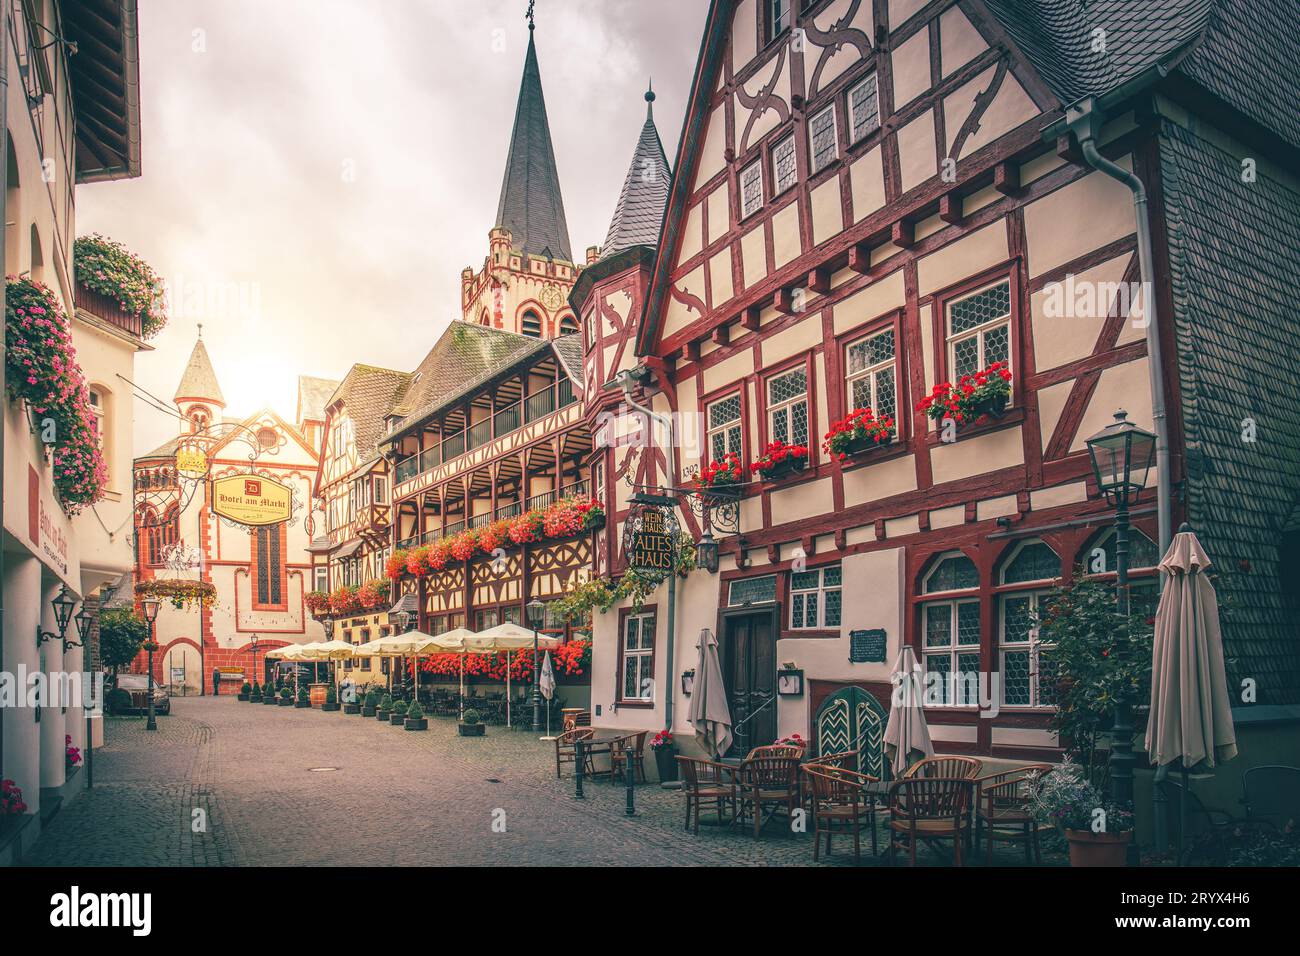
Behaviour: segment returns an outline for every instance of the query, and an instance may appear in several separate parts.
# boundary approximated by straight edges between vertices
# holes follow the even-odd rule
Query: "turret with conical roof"
[[[202,330],[200,325],[198,336],[173,398],[181,413],[190,424],[190,431],[201,434],[214,422],[219,420],[221,411],[226,405],[209,356],[201,336]]]
[[[657,246],[669,191],[671,172],[653,116],[654,93],[651,87],[645,94],[646,116],[601,253],[604,258],[636,245]]]

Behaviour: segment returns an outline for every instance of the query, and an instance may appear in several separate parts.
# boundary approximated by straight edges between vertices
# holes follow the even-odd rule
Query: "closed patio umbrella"
[[[689,710],[688,719],[694,728],[696,736],[715,759],[720,758],[730,747],[733,739],[732,726],[716,639],[709,628],[703,628],[697,642],[697,667]]]
[[[549,650],[545,652],[540,674],[537,678],[539,692],[548,703],[553,699],[556,687],[555,679],[551,656]],[[550,739],[550,721],[551,707],[547,706],[547,737],[542,739]]]
[[[912,754],[918,754],[917,760],[934,755],[934,751],[924,714],[923,676],[911,645],[904,645],[896,661],[891,680],[894,687],[893,698],[883,740],[895,777],[900,777],[913,761]]]
[[[1171,766],[1177,764],[1183,775],[1180,840],[1186,828],[1187,773],[1196,766],[1213,769],[1217,763],[1233,759],[1237,750],[1226,677],[1216,592],[1205,572],[1212,564],[1194,533],[1184,523],[1159,566],[1165,577],[1154,629],[1151,698],[1145,745],[1150,759],[1157,768],[1157,780],[1164,780]]]

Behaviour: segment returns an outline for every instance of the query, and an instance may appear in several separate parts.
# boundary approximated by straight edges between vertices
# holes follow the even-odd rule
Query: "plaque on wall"
[[[887,635],[884,629],[851,630],[850,637],[849,662],[853,663],[874,662],[885,662],[887,652]]]

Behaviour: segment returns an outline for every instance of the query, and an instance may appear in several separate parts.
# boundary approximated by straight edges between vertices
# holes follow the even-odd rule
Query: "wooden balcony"
[[[127,313],[116,300],[86,287],[78,282],[76,289],[76,309],[88,313],[101,321],[113,326],[138,339],[143,339],[143,322],[141,316]]]

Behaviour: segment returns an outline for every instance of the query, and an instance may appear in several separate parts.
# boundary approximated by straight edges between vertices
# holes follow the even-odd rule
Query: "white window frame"
[[[989,364],[986,351],[986,335],[1003,326],[1007,327],[1007,371],[1013,371],[1013,355],[1011,322],[1014,311],[1014,291],[1009,276],[1003,276],[980,286],[976,289],[949,300],[944,305],[945,313],[944,317],[949,376],[955,381],[958,377],[955,347],[961,342],[977,337],[977,370],[988,368]],[[1008,287],[1009,308],[1006,314],[960,333],[952,334],[952,313],[953,307],[968,299],[1004,284]]]
[[[898,391],[897,338],[895,329],[892,325],[886,328],[861,336],[848,344],[845,351],[846,391],[847,407],[851,410],[861,406],[854,399],[854,385],[864,379],[869,379],[870,402],[869,406],[874,414],[879,414],[878,388],[877,375],[887,369],[893,370],[893,411],[889,416],[895,419],[897,436],[898,411],[899,405]],[[872,364],[856,371],[851,371],[851,353],[854,348],[882,336],[888,337],[893,348],[893,353],[889,359]]]
[[[315,590],[322,591],[328,591],[328,567],[324,566],[316,566],[314,569],[314,578]]]
[[[877,75],[874,71],[850,88],[847,96],[848,134],[852,143],[860,142],[865,139],[881,126],[880,116],[879,91]],[[857,126],[854,105],[855,94],[868,84],[872,84],[873,92],[873,97],[876,107],[876,123],[859,136],[854,137],[854,131]]]
[[[774,197],[782,195],[798,183],[798,172],[795,137],[792,132],[772,147],[771,154],[772,179],[773,187],[772,192]],[[783,184],[779,174],[779,166],[780,154],[788,149],[790,155],[791,163],[789,180]]]
[[[977,660],[981,660],[984,641],[981,622],[980,640],[972,644],[958,644],[960,605],[974,605],[982,616],[982,597],[977,588],[952,593],[953,597],[921,602],[921,633],[920,637],[922,665],[926,674],[931,673],[930,660],[934,658],[947,658],[949,668],[943,677],[950,682],[953,674],[960,673],[958,660],[961,655],[974,654]],[[928,623],[930,607],[948,606],[949,610],[948,645],[931,647],[928,643],[929,631]],[[952,684],[944,687],[944,706],[975,707],[979,704],[978,686],[975,691],[975,700],[966,699],[959,703],[949,697],[948,691],[954,688]]]
[[[801,365],[770,376],[765,381],[766,394],[768,399],[767,411],[768,425],[768,442],[776,441],[778,432],[776,425],[778,417],[786,415],[786,444],[803,444],[810,447],[809,395],[807,369]],[[802,374],[805,379],[803,392],[777,402],[772,402],[772,387],[778,380],[793,374]],[[794,407],[800,404],[804,407],[802,411],[805,436],[802,442],[796,440],[794,425]]]
[[[841,627],[843,620],[843,573],[841,564],[831,564],[808,569],[803,572],[790,572],[789,601],[790,607],[789,620],[789,629],[793,631],[835,629]],[[835,623],[826,623],[826,595],[831,592],[837,592],[841,594],[840,621]],[[813,574],[817,574],[817,585],[811,588],[795,587],[796,574]],[[825,584],[825,572],[829,569],[841,570],[840,584],[830,585]],[[816,609],[811,618],[807,612],[807,598],[811,595],[816,596]],[[795,625],[795,613],[797,603],[800,607],[803,620],[801,624]]]
[[[1053,709],[1054,705],[1041,703],[1038,682],[1041,648],[1049,645],[1039,640],[1039,625],[1030,627],[1027,640],[1008,641],[1006,630],[1006,603],[1008,599],[1029,598],[1029,613],[1033,619],[1037,616],[1040,600],[1050,595],[1052,590],[1043,588],[1028,588],[1003,592],[998,595],[998,655],[999,665],[1001,706],[1018,710],[1033,709]],[[1027,651],[1029,655],[1029,680],[1030,704],[1009,704],[1006,699],[1006,653],[1022,653]]]
[[[815,175],[827,168],[838,158],[839,154],[837,115],[836,104],[831,102],[810,117],[808,123],[809,167],[809,175]],[[829,112],[831,117],[832,151],[823,163],[818,164],[814,142],[816,126],[819,120],[824,117]]]
[[[619,677],[619,702],[640,704],[653,702],[653,674],[655,642],[657,634],[657,614],[652,611],[626,615],[620,630],[621,661]],[[628,663],[631,659],[636,661],[636,694],[627,695]],[[636,621],[638,646],[633,649],[628,646],[629,626]],[[649,628],[649,645],[645,646],[647,623]]]
[[[764,202],[762,175],[762,159],[756,159],[741,170],[739,177],[739,197],[740,219],[745,220],[758,213],[763,208]],[[758,178],[757,202],[752,208],[746,204],[746,186],[751,174],[756,174]]]
[[[723,436],[724,453],[734,451],[738,457],[743,458],[743,402],[740,392],[735,392],[709,402],[705,408],[706,439],[705,456],[707,462],[722,460],[723,455],[714,453],[713,437],[720,434]],[[733,399],[737,402],[737,413],[735,419],[714,427],[712,413],[714,407]],[[735,448],[731,447],[731,433],[735,430]]]
[[[794,0],[765,0],[766,5],[765,42],[771,42],[785,30],[792,26],[794,17]],[[778,11],[779,4],[784,7],[783,23],[777,19],[782,16]]]

